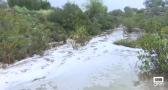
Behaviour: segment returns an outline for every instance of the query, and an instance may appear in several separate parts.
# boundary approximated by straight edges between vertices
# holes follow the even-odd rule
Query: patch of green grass
[[[134,48],[137,47],[136,41],[130,41],[126,39],[120,39],[122,40],[115,41],[114,44],[118,45],[122,45],[128,47]]]

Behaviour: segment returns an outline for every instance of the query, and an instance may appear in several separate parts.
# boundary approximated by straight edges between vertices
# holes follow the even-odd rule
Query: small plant
[[[161,33],[162,37],[167,38],[168,38],[168,26],[165,27],[164,26],[161,30]]]
[[[74,46],[75,45],[74,47],[76,48],[80,46],[84,46],[90,38],[90,37],[85,26],[77,26],[76,29],[76,31],[71,34],[71,37],[75,42]]]
[[[115,42],[114,43],[114,44],[119,45],[123,45],[123,46],[135,48],[136,46],[135,41],[130,41],[126,39],[122,39],[120,40],[119,40]]]

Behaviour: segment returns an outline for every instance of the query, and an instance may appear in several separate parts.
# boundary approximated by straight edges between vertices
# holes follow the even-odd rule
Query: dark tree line
[[[6,0],[8,1],[8,5],[11,7],[18,6],[22,7],[26,7],[28,9],[33,10],[46,9],[50,8],[50,3],[46,0]]]

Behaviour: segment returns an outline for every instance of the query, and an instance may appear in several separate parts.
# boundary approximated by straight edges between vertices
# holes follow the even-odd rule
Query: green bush
[[[91,24],[90,22],[89,28],[89,32],[88,30],[89,35],[95,36],[96,35],[100,34],[101,32],[101,24],[100,24],[96,22],[92,22]]]
[[[106,30],[111,29],[120,24],[120,18],[125,14],[121,11],[116,11],[112,13],[108,13],[107,11],[107,7],[100,1],[102,0],[89,0],[88,5],[87,3],[85,12],[80,9],[78,5],[69,2],[64,5],[63,8],[50,8],[50,4],[46,1],[42,0],[7,0],[10,8],[2,9],[0,9],[0,62],[8,63],[12,63],[16,60],[21,60],[21,59],[34,54],[40,53],[44,50],[45,50],[49,42],[53,42],[66,41],[66,39],[70,37],[76,41],[76,43],[80,43],[81,45],[85,45],[86,43],[90,38],[90,36],[97,35]],[[131,27],[132,28],[135,21],[131,21],[131,22],[128,26],[130,25]],[[128,22],[133,19],[130,18],[130,19],[126,21]],[[117,16],[119,13],[119,17]]]
[[[63,28],[67,34],[71,33],[71,32],[75,31],[76,25],[79,24],[77,25],[82,25],[86,26],[87,30],[88,29],[90,25],[90,21],[87,15],[84,13],[83,12],[76,4],[70,3],[69,2],[67,3],[63,6],[63,9],[59,8],[57,8],[53,9],[53,12],[48,16],[48,20],[58,25],[59,23],[60,27],[64,27]]]
[[[123,45],[123,46],[135,48],[136,46],[136,42],[134,41],[130,41],[126,39],[123,39],[119,40],[115,42],[114,43],[114,44],[119,45]]]
[[[0,61],[4,63],[12,63],[16,60],[19,60],[26,57],[26,56],[30,56],[36,53],[39,53],[47,47],[47,44],[49,40],[50,30],[42,23],[41,22],[36,16],[32,16],[29,14],[23,14],[23,15],[18,13],[14,10],[8,9],[10,10],[6,10],[0,9],[0,31]]]
[[[162,28],[161,31],[161,36],[165,37],[163,38],[168,38],[168,26],[166,26]]]
[[[80,7],[75,4],[70,3],[66,3],[63,8],[63,10],[61,16],[62,21],[61,22],[63,23],[60,23],[63,27],[67,33],[71,33],[71,32],[75,31],[76,25],[87,25],[85,26],[89,25],[89,21],[87,15],[82,12],[83,11],[79,8]]]
[[[162,25],[162,23],[154,18],[146,20],[145,20],[144,24],[144,28],[147,33],[156,33],[160,32]]]
[[[8,1],[8,5],[11,7],[18,6],[22,7],[26,7],[28,9],[33,10],[46,9],[50,8],[50,3],[48,1],[40,0],[6,0]]]
[[[67,37],[69,36],[68,32],[67,34],[63,27],[59,24],[55,23],[49,23],[47,24],[46,24],[50,30],[50,42],[57,42],[64,41],[65,42]]]
[[[89,0],[89,2],[86,6],[86,10],[85,13],[89,18],[91,23],[90,26],[91,24],[90,29],[90,34],[92,35],[96,35],[103,31],[113,28],[114,28],[114,25],[112,25],[116,23],[115,20],[111,14],[107,12],[107,7],[100,1],[102,0]]]
[[[132,19],[134,18],[124,18],[122,21],[124,25],[125,27],[126,25],[126,31],[129,32],[133,32],[133,28],[137,27],[136,26],[135,24],[136,24],[135,20]]]
[[[83,46],[83,45],[87,44],[86,43],[90,38],[90,37],[87,30],[85,26],[79,26],[77,24],[76,28],[76,31],[72,33],[71,39],[72,37],[73,41],[74,39],[76,43],[78,43]]]
[[[93,21],[97,18],[96,17],[101,15],[107,13],[107,7],[104,5],[103,4],[101,0],[89,0],[88,4],[86,6],[86,11],[85,12],[91,20],[92,21]]]
[[[144,51],[144,53],[140,55],[140,59],[142,60],[143,66],[142,64],[142,69],[145,69],[145,71],[154,71],[156,73],[160,73],[158,74],[165,72],[163,73],[168,73],[168,58],[167,60],[168,54],[168,41],[167,39],[163,39],[157,34],[149,34],[147,35],[146,35],[138,40],[139,44],[142,48]]]

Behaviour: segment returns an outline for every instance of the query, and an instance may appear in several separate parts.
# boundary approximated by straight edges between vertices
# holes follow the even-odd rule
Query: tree
[[[8,5],[11,7],[13,7],[17,5],[18,6],[22,7],[26,7],[28,9],[33,10],[46,9],[50,8],[50,4],[47,0],[43,1],[45,0],[6,0],[8,1]]]
[[[146,5],[147,12],[146,13],[150,15],[161,15],[163,11],[164,13],[165,11],[166,2],[162,0],[146,0],[144,3],[145,7]]]
[[[144,30],[145,28],[146,32],[151,33],[156,33],[160,34],[161,26],[162,28],[162,23],[157,20],[154,18],[152,19],[145,20],[144,25]]]
[[[89,18],[93,20],[94,19],[98,16],[102,14],[107,13],[107,7],[102,4],[102,1],[98,0],[89,0],[89,2],[87,6],[86,7],[86,13],[89,17]]]
[[[62,25],[67,32],[70,32],[75,30],[76,25],[79,26],[84,25],[85,26],[89,25],[89,20],[86,14],[84,14],[80,8],[75,4],[71,3],[67,2],[69,3],[67,3],[63,6],[63,10],[61,15],[62,19]]]
[[[60,24],[60,25],[63,24],[63,20],[62,22],[63,18],[63,9],[59,8],[54,8],[52,9],[53,11],[48,15],[47,19],[52,22]]]
[[[99,33],[101,31],[108,30],[106,29],[111,29],[112,27],[112,19],[113,19],[107,12],[107,7],[104,5],[103,4],[101,0],[89,0],[89,2],[86,7],[86,11],[85,12],[89,18],[92,24],[90,25],[92,25],[90,31],[90,33],[94,34],[92,35]]]
[[[124,8],[125,16],[129,16],[128,17],[135,15],[138,11],[137,9],[133,8],[131,8],[127,6],[127,7]]]
[[[124,14],[122,10],[118,9],[116,10],[110,11],[109,14],[111,14],[113,16],[122,16]]]
[[[163,0],[147,0],[143,3],[145,4],[146,8],[150,8],[154,7],[163,6],[162,3],[163,5]]]

